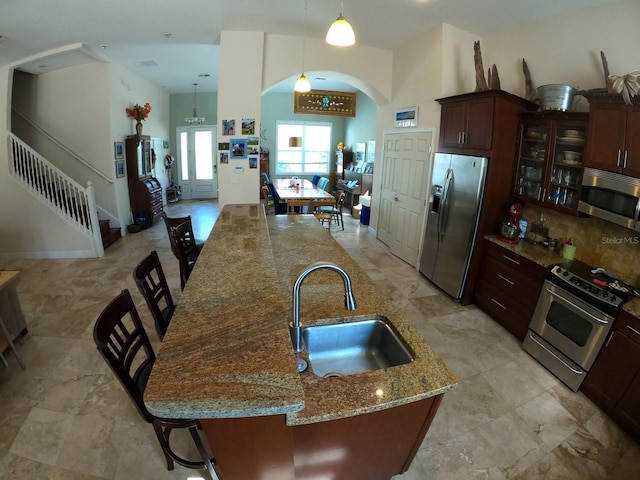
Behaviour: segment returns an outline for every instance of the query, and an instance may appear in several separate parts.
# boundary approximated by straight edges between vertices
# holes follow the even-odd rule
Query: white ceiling
[[[122,65],[174,93],[193,93],[193,83],[198,83],[198,92],[217,91],[220,31],[263,31],[269,33],[323,38],[329,25],[340,13],[340,0],[55,0],[0,0],[0,65],[17,62],[40,53],[72,45],[70,56],[59,54],[24,65],[23,69],[36,73],[99,58]],[[627,2],[626,0],[344,0],[344,14],[355,30],[357,43],[392,50],[420,33],[444,22],[480,36],[529,22],[564,14],[569,22],[571,12],[578,9]],[[332,89],[329,78],[326,84],[314,88]],[[294,78],[285,90],[292,89]]]

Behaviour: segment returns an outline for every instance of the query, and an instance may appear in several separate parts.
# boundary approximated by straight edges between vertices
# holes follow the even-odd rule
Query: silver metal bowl
[[[517,238],[520,232],[519,227],[509,222],[502,222],[500,225],[500,232],[501,236],[507,239],[511,240]]]
[[[569,85],[555,84],[549,84],[538,87],[537,89],[540,99],[541,109],[543,110],[567,111],[571,110],[574,97],[578,90]]]

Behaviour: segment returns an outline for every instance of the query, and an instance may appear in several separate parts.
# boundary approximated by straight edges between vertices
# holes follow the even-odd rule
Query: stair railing
[[[37,125],[24,115],[13,107],[11,112],[16,115],[31,128],[35,130],[56,146],[65,152],[75,160],[83,165],[92,171],[108,183],[113,184],[114,180],[87,162],[61,142]]]
[[[93,250],[97,257],[104,257],[104,248],[101,239],[94,188],[91,182],[87,182],[86,188],[69,177],[26,144],[19,137],[8,131],[10,154],[10,174],[19,183],[52,210],[82,233],[91,238]]]

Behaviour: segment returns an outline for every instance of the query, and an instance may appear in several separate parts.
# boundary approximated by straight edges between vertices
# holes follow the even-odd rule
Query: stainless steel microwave
[[[640,231],[640,179],[635,178],[615,173],[585,167],[582,183],[582,189],[578,207],[579,211],[625,227],[631,229]]]

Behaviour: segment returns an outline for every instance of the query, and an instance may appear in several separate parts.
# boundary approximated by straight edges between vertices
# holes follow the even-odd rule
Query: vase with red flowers
[[[139,137],[142,132],[142,121],[147,119],[152,108],[149,102],[146,102],[144,105],[136,104],[132,107],[127,107],[125,110],[127,117],[132,118],[136,120],[136,133]]]

